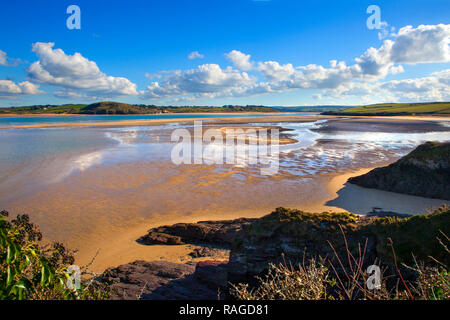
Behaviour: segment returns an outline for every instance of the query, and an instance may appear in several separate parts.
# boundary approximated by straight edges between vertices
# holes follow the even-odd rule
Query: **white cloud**
[[[3,66],[7,66],[7,56],[5,52],[1,50],[0,51],[0,65]]]
[[[354,82],[346,86],[342,86],[333,90],[327,90],[325,93],[326,96],[337,98],[343,98],[351,96],[368,99],[370,98],[373,101],[450,101],[450,69],[433,73],[429,76],[420,78],[398,80],[394,80],[383,82],[375,82],[371,83],[363,82]]]
[[[450,36],[450,25],[438,24],[440,25],[421,25],[416,28],[409,26],[402,28],[396,33],[391,33],[391,39],[385,40],[379,48],[370,47],[351,64],[341,61],[331,60],[328,66],[314,64],[298,66],[289,63],[281,64],[276,61],[253,62],[250,55],[234,49],[225,55],[233,64],[236,69],[230,67],[223,69],[217,64],[202,65],[193,70],[160,73],[162,81],[153,82],[141,93],[141,97],[154,99],[168,97],[184,99],[199,97],[240,97],[302,89],[317,89],[324,90],[323,96],[340,96],[352,95],[366,98],[373,94],[409,99],[415,98],[419,100],[434,98],[439,101],[448,96],[445,91],[448,87],[445,82],[447,78],[434,75],[421,79],[402,80],[382,83],[380,81],[390,74],[398,74],[404,72],[403,65],[412,64],[450,62],[449,40]],[[435,87],[425,90],[427,85]],[[260,76],[259,82],[254,75]],[[251,77],[245,71],[252,72]],[[387,23],[383,28],[388,30]],[[424,96],[418,96],[421,91]],[[392,32],[396,29],[389,27]]]
[[[204,55],[199,53],[198,51],[193,51],[195,52],[191,52],[188,56],[188,59],[203,59],[204,57]]]
[[[199,96],[205,96],[217,93],[237,87],[244,86],[254,83],[255,79],[250,77],[247,73],[236,70],[230,67],[223,69],[218,64],[205,64],[197,67],[197,68],[184,71],[176,71],[166,74],[162,82],[152,82],[145,90],[141,92],[141,97],[147,99],[163,98],[187,94],[195,94]]]
[[[27,81],[24,81],[17,84],[10,80],[0,80],[0,98],[6,98],[15,97],[23,95],[32,95],[44,93],[43,91],[39,90],[39,85],[36,85]]]
[[[349,66],[344,62],[330,61],[330,67],[312,64],[304,66],[294,67],[290,64],[281,65],[276,61],[258,62],[258,69],[267,81],[260,88],[267,88],[268,92],[278,92],[296,89],[333,89],[346,87],[350,90],[354,90],[354,82],[368,83],[385,78],[389,74],[397,74],[405,71],[401,64],[412,64],[438,62],[450,62],[449,46],[450,32],[450,25],[441,25],[427,26],[422,25],[416,28],[406,27],[399,30],[398,34],[394,34],[394,40],[386,40],[380,48],[370,48],[359,57],[355,59],[355,64]],[[249,94],[255,92],[255,87],[248,89]]]
[[[293,74],[294,76],[295,71],[294,67],[290,64],[281,65],[277,62],[273,61],[268,61],[261,63],[260,61],[258,68],[258,69],[268,80],[273,81],[280,81],[289,79]]]
[[[0,66],[13,67],[14,67],[22,63],[21,59],[13,59],[7,56],[6,52],[0,50]]]
[[[85,58],[79,53],[67,56],[62,49],[53,49],[55,43],[44,43],[38,42],[33,45],[33,50],[37,55],[39,60],[33,63],[27,70],[29,80],[36,83],[41,83],[58,86],[66,90],[89,96],[104,97],[108,97],[132,95],[137,95],[136,85],[125,78],[109,76],[101,72],[96,63]]]
[[[395,42],[392,47],[391,54],[391,61],[394,63],[412,64],[421,63],[444,62],[450,61],[450,49],[449,45],[450,41],[450,25],[438,24],[440,25],[421,25],[416,28],[409,26],[400,29],[398,33],[395,37]]]
[[[232,51],[228,53],[225,55],[227,59],[231,61],[235,67],[241,70],[245,71],[249,71],[253,69],[253,62],[250,61],[250,55],[242,53],[242,52],[236,50],[232,50]]]

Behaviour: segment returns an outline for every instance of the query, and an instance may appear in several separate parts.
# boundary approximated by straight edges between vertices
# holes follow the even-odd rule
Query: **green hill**
[[[134,105],[116,102],[99,102],[87,105],[83,104],[48,105],[39,105],[18,107],[0,108],[0,114],[78,114],[103,115],[107,114],[112,115],[141,114],[179,113],[217,113],[240,112],[280,112],[280,110],[274,108],[261,106],[224,106],[220,107],[206,106],[166,106],[144,105]]]
[[[81,109],[79,113],[82,114],[100,114],[98,115],[107,114],[113,115],[116,114],[150,114],[161,113],[161,110],[159,108],[152,106],[137,106],[123,103],[113,102],[100,102],[98,103],[90,104]]]
[[[80,110],[87,106],[85,104],[66,104],[62,105],[39,105],[18,107],[0,108],[0,114],[76,114],[80,113]]]
[[[407,115],[429,115],[450,116],[450,102],[435,102],[431,103],[418,103],[388,104],[378,104],[355,107],[337,111],[329,111],[322,113],[326,115],[350,115],[373,116],[384,116]]]

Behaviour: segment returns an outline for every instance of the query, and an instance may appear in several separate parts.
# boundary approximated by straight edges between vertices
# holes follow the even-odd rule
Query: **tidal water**
[[[218,118],[254,117],[263,117],[268,115],[266,114],[189,114],[150,114],[148,115],[94,115],[72,116],[29,116],[7,117],[0,117],[0,127],[24,125],[48,124],[69,123],[79,123],[90,122],[95,123],[113,121],[146,120],[153,119],[178,119],[199,118],[203,119]],[[270,116],[280,116],[293,115],[297,116],[308,115],[315,115],[319,113],[292,113],[288,114],[282,113],[275,113]]]
[[[170,123],[161,125],[111,128],[95,127],[40,128],[32,129],[0,129],[0,207],[10,202],[26,196],[47,185],[60,182],[70,176],[90,169],[100,169],[105,166],[111,167],[123,163],[134,163],[158,161],[171,161],[171,154],[174,144],[170,139],[173,130],[181,128],[191,129],[192,125],[184,123]],[[253,123],[254,126],[275,125],[290,129],[289,136],[297,140],[297,143],[279,146],[278,168],[277,174],[292,178],[310,178],[320,174],[342,171],[351,168],[365,168],[395,160],[425,141],[450,141],[450,128],[447,121],[440,124],[449,131],[409,132],[390,130],[390,132],[369,130],[365,132],[361,127],[354,131],[320,131],[329,124],[327,120],[320,120],[315,122],[303,123]],[[28,123],[36,123],[78,121],[99,121],[123,119],[161,119],[165,115],[151,115],[149,116],[108,116],[8,118],[0,118],[1,125],[14,125]],[[234,165],[244,167],[253,165],[246,163],[247,159],[238,159]],[[213,142],[208,148],[227,148],[221,145],[215,146]],[[185,119],[187,115],[169,115]],[[254,175],[260,174],[256,170]]]

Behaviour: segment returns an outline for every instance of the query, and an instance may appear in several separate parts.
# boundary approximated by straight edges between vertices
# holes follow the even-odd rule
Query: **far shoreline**
[[[165,115],[169,116],[174,115],[228,115],[240,115],[238,114],[247,115],[261,115],[290,114],[306,113],[311,114],[318,114],[318,112],[286,112],[281,112],[191,112],[169,113],[153,113],[145,114],[68,114],[64,113],[60,114],[52,113],[43,113],[37,114],[33,113],[15,114],[0,114],[0,118],[19,117],[23,117],[58,116],[64,117],[85,116],[142,116]]]
[[[208,120],[213,122],[211,123],[219,123],[223,122],[230,123],[267,122],[279,122],[296,121],[307,122],[314,121],[326,118],[336,118],[332,116],[321,116],[316,114],[300,115],[280,113],[273,114],[257,113],[250,113],[246,115],[260,115],[257,117],[217,117],[205,118],[195,117],[195,115],[204,115],[202,114],[193,114],[187,113],[186,115],[193,115],[193,117],[183,118],[171,118],[149,119],[140,119],[98,122],[74,122],[52,123],[48,123],[6,126],[0,126],[0,129],[19,129],[42,128],[80,127],[112,127],[135,126],[143,126],[168,123],[174,123],[191,122],[199,120]],[[237,115],[245,115],[244,113],[233,113]],[[203,113],[206,115],[210,115],[210,113]],[[231,113],[225,113],[226,116]],[[216,113],[213,115],[221,115]]]
[[[287,113],[249,113],[240,112],[236,113],[175,113],[167,114],[168,118],[148,119],[142,119],[90,122],[72,122],[50,123],[31,124],[6,126],[0,126],[0,130],[7,129],[22,129],[45,128],[58,128],[69,127],[73,128],[92,127],[118,127],[158,125],[166,123],[179,123],[203,120],[207,121],[212,124],[229,123],[233,123],[237,124],[248,123],[291,122],[311,122],[319,120],[342,119],[355,119],[380,120],[417,121],[450,121],[450,117],[442,116],[423,116],[419,115],[415,116],[349,116],[325,115],[314,113],[309,113],[298,115],[299,112]],[[243,115],[243,117],[215,117],[213,116],[209,118],[195,117],[197,115]],[[180,118],[169,118],[171,115],[191,115],[194,117]],[[43,115],[27,115],[22,117],[37,117]],[[81,115],[84,116],[112,116],[110,115]],[[60,115],[66,117],[79,116],[75,114],[71,115]],[[9,116],[0,115],[0,118],[8,118]],[[132,115],[112,115],[115,116],[134,116]],[[258,117],[250,117],[247,115],[258,115]],[[50,116],[61,116],[53,114]]]

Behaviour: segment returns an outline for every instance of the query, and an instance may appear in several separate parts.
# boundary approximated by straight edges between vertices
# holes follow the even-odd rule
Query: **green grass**
[[[447,265],[450,265],[449,255],[444,249],[441,242],[445,243],[446,235],[450,235],[450,211],[447,207],[444,207],[434,212],[423,215],[415,215],[404,219],[386,217],[376,219],[366,228],[377,237],[377,252],[386,257],[393,257],[392,247],[390,245],[391,238],[397,259],[401,262],[410,263],[414,263],[413,254],[418,260],[430,262],[430,256]]]
[[[326,112],[323,114],[332,115],[369,115],[367,116],[376,115],[386,116],[393,115],[433,115],[450,116],[450,102],[434,102],[432,103],[407,103],[401,104],[378,104],[355,107],[338,111]]]
[[[82,104],[48,105],[42,105],[4,108],[0,108],[0,114],[83,114],[114,115],[137,114],[149,114],[172,113],[218,113],[241,112],[280,112],[280,110],[271,107],[255,106],[224,106],[220,107],[202,106],[186,106],[182,107],[166,106],[142,105],[132,105],[124,103],[112,102],[99,102],[88,105]]]
[[[66,104],[64,105],[46,105],[32,106],[20,107],[0,108],[0,114],[58,114],[75,114],[80,113],[80,111],[88,105],[82,104]]]

